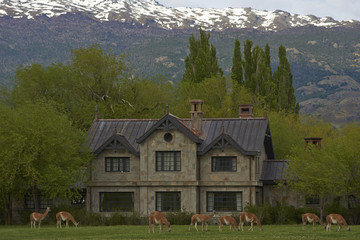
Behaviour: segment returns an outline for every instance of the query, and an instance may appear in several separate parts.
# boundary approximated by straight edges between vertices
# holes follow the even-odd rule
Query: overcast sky
[[[330,16],[336,20],[348,20],[352,19],[360,21],[360,0],[156,0],[161,4],[168,7],[197,7],[206,8],[249,7],[260,10],[268,10],[272,11],[278,9],[297,14],[306,15],[311,14],[320,17]]]

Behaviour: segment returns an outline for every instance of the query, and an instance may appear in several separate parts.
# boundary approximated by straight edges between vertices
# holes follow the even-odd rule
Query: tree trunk
[[[39,202],[38,195],[38,191],[36,187],[32,187],[32,195],[34,202],[34,204],[35,212],[39,212]]]
[[[7,225],[11,225],[12,223],[12,200],[11,195],[10,193],[6,193],[5,195],[4,193],[4,203],[5,207],[4,216],[5,224]]]
[[[322,220],[323,219],[323,215],[325,203],[326,198],[325,197],[321,197],[323,198],[320,198],[320,219]]]

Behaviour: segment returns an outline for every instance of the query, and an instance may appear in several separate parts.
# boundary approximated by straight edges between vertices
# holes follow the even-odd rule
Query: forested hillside
[[[70,58],[70,50],[78,48],[98,44],[116,54],[125,54],[125,59],[138,75],[151,76],[163,75],[168,79],[174,82],[179,81],[185,68],[184,62],[188,52],[187,48],[188,40],[192,33],[196,34],[199,30],[167,30],[135,24],[123,23],[114,21],[100,22],[80,13],[62,15],[55,18],[49,18],[45,16],[39,16],[34,19],[15,19],[8,17],[1,17],[0,28],[1,35],[0,48],[1,55],[0,74],[1,82],[6,85],[11,85],[11,80],[14,76],[16,68],[34,63],[39,63],[45,66],[57,62],[68,62]],[[355,121],[360,119],[359,114],[356,110],[360,103],[359,67],[360,51],[360,27],[355,25],[350,28],[340,27],[327,29],[312,26],[293,28],[276,32],[267,32],[250,29],[228,30],[220,32],[211,32],[211,43],[216,47],[220,66],[223,70],[225,76],[229,76],[232,64],[234,41],[237,37],[241,43],[241,51],[243,51],[243,42],[249,38],[256,45],[263,47],[268,43],[272,54],[272,68],[275,69],[278,63],[276,52],[280,45],[285,46],[293,75],[293,83],[297,99],[300,104],[300,112],[321,117],[337,126],[349,121]],[[340,107],[334,109],[334,104]]]

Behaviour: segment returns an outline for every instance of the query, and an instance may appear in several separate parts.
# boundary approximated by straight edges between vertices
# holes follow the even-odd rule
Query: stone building
[[[221,118],[213,119],[203,118],[202,106],[203,100],[191,100],[190,119],[181,119],[167,112],[161,119],[95,119],[89,130],[87,137],[91,148],[95,156],[90,168],[90,178],[87,184],[87,209],[96,212],[100,212],[106,215],[116,211],[130,212],[135,211],[144,216],[155,210],[163,212],[184,209],[195,213],[222,212],[241,212],[247,204],[260,204],[265,200],[263,177],[270,181],[275,177],[263,171],[264,166],[269,167],[276,163],[273,148],[268,118],[253,118],[252,105],[239,105],[239,118]]]

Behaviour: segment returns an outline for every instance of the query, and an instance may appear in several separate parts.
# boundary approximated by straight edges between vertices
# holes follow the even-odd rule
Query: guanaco
[[[350,227],[348,225],[346,221],[341,215],[337,214],[329,214],[326,218],[327,222],[326,231],[330,231],[331,225],[332,224],[337,224],[338,226],[338,230],[336,231],[340,231],[341,227],[341,223],[346,227],[348,231],[350,231]]]
[[[56,215],[57,224],[57,228],[62,227],[61,225],[62,221],[66,221],[66,227],[69,227],[69,221],[70,219],[75,226],[76,227],[78,227],[79,223],[80,222],[76,222],[74,218],[69,212],[61,211],[60,213],[59,211]]]
[[[322,220],[315,214],[311,213],[304,213],[306,214],[302,214],[302,229],[305,230],[305,226],[307,222],[312,223],[313,223],[313,229],[317,228],[316,227],[316,224],[317,222],[324,227],[325,230],[326,228],[326,227]]]
[[[241,227],[242,231],[244,231],[243,228],[244,223],[246,222],[250,222],[251,226],[249,230],[249,231],[252,230],[253,232],[253,228],[254,222],[256,222],[258,227],[259,227],[260,231],[264,230],[262,228],[261,222],[255,214],[247,212],[243,212],[239,214],[239,218],[240,222],[239,223],[239,227]]]
[[[193,224],[195,228],[198,232],[197,226],[198,222],[201,222],[202,224],[202,232],[204,229],[204,224],[206,224],[206,232],[208,228],[208,224],[207,221],[212,218],[215,214],[215,211],[213,211],[210,215],[200,214],[196,214],[191,217],[191,222],[188,229],[189,231],[191,227]]]
[[[46,207],[48,208],[45,210],[44,214],[39,213],[35,212],[34,212],[30,214],[30,218],[31,228],[36,228],[36,222],[38,222],[38,227],[39,229],[41,225],[41,221],[47,216],[48,212],[51,212],[50,207]]]
[[[169,223],[166,217],[162,212],[158,211],[155,211],[151,213],[149,217],[149,225],[148,232],[150,233],[152,226],[152,231],[154,234],[154,226],[155,224],[159,224],[160,228],[160,232],[162,232],[163,228],[163,224],[165,224],[167,227],[169,232],[171,231],[170,222]]]
[[[220,220],[219,231],[222,231],[223,224],[229,225],[230,227],[230,231],[234,230],[232,229],[237,229],[235,230],[239,231],[239,228],[238,228],[236,220],[231,216],[221,216],[219,220]]]

